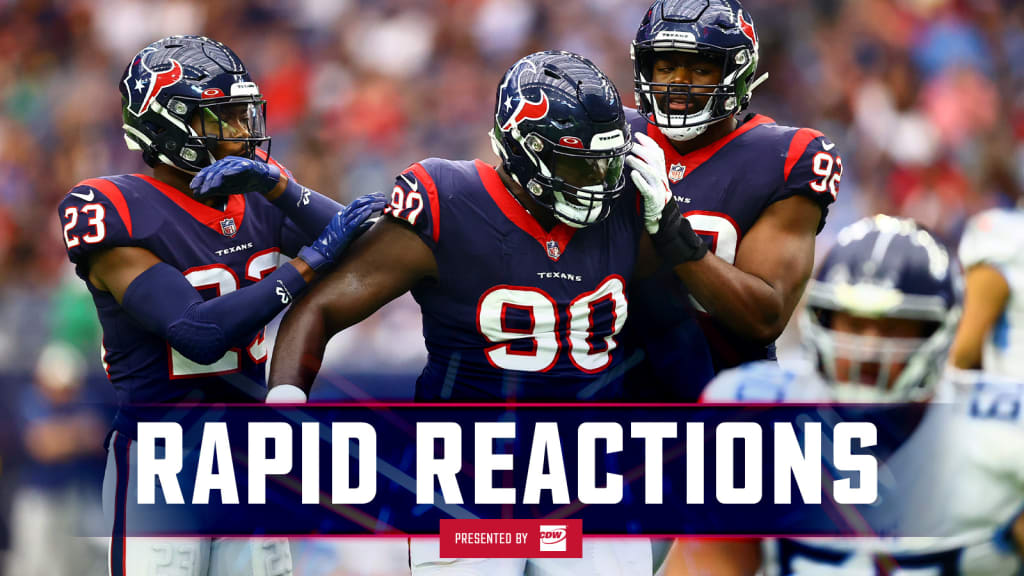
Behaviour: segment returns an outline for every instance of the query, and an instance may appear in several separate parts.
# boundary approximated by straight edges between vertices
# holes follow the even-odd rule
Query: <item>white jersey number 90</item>
[[[480,298],[477,309],[477,325],[479,332],[489,341],[497,344],[486,349],[486,356],[492,365],[500,369],[533,372],[544,372],[551,369],[558,360],[563,340],[568,343],[570,360],[579,370],[589,373],[599,372],[610,364],[612,351],[618,346],[615,337],[621,330],[627,315],[627,303],[624,280],[618,275],[608,276],[595,290],[580,295],[569,304],[567,312],[568,320],[568,337],[563,339],[559,330],[559,314],[555,300],[543,290],[537,288],[513,286],[499,286],[491,289]],[[594,316],[595,306],[604,301],[611,301],[613,319],[609,333],[602,338],[604,346],[595,346],[591,341],[595,334]],[[508,326],[506,319],[509,309],[519,309],[530,318],[529,327],[513,328]],[[513,349],[512,343],[527,341],[529,345]]]

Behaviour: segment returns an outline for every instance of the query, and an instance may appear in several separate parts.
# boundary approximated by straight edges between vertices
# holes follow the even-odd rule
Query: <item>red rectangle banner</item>
[[[440,554],[443,558],[582,558],[582,520],[576,519],[552,520],[515,519],[511,520],[440,520]]]

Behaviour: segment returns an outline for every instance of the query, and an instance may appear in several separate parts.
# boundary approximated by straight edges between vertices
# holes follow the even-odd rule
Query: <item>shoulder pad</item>
[[[70,190],[58,207],[58,213],[63,231],[63,238],[69,257],[80,273],[84,273],[83,266],[88,262],[88,255],[95,251],[115,246],[132,245],[132,221],[127,202],[119,187],[107,179],[98,178],[82,181]]]
[[[801,128],[793,132],[787,148],[783,170],[784,185],[768,203],[774,202],[796,195],[804,195],[815,201],[822,209],[823,213],[819,226],[819,231],[823,228],[828,208],[837,199],[843,171],[843,161],[834,143],[826,136],[819,131],[808,128]]]
[[[1005,266],[1017,258],[1019,243],[1015,239],[1024,240],[1024,212],[1004,209],[992,209],[981,212],[969,219],[963,234],[959,247],[959,257],[964,268],[984,263],[997,267]]]
[[[413,164],[397,176],[391,192],[389,204],[384,208],[384,213],[409,224],[432,249],[436,247],[440,234],[440,211],[438,190],[436,182],[444,166],[443,161],[429,159]]]
[[[648,123],[646,118],[636,109],[628,107],[624,107],[625,116],[627,124],[628,124],[633,132],[639,131],[645,133]]]

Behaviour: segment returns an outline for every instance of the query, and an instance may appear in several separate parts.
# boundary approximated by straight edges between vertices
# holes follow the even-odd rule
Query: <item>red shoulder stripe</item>
[[[436,186],[430,175],[420,163],[416,163],[411,166],[411,170],[416,177],[418,181],[424,184],[430,207],[432,222],[432,239],[436,244],[439,239],[439,201]]]
[[[113,204],[125,226],[130,238],[132,235],[132,225],[130,212],[126,200],[117,185],[110,181],[102,178],[86,179],[75,186],[88,186],[97,190],[105,196]]]
[[[791,140],[784,167],[784,181],[787,181],[793,167],[806,150],[807,146],[815,139],[824,135],[821,132],[810,128],[801,128],[795,134]]]

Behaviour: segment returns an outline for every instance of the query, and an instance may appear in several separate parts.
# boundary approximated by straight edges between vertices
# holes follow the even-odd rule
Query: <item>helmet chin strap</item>
[[[704,133],[709,125],[710,124],[703,124],[698,126],[673,128],[663,127],[659,127],[659,130],[669,139],[675,141],[689,141]]]
[[[557,206],[553,212],[556,219],[563,224],[576,229],[580,229],[585,227],[586,225],[582,223],[574,221],[562,215]]]
[[[558,220],[571,227],[579,229],[596,222],[600,217],[603,211],[603,206],[592,206],[588,208],[577,206],[565,200],[562,192],[554,192],[555,201],[553,208],[554,215]],[[601,192],[604,188],[600,185],[585,186],[581,189],[593,192]]]
[[[689,141],[704,133],[709,126],[717,122],[710,122],[702,123],[690,126],[672,126],[673,122],[673,115],[662,111],[652,96],[651,102],[653,113],[657,119],[659,124],[658,128],[668,139],[676,141]],[[710,116],[710,109],[713,103],[710,97],[703,110],[694,116]],[[680,118],[677,122],[683,122]]]
[[[159,157],[160,162],[183,173],[188,174],[194,176],[198,174],[198,171],[187,170],[175,164],[168,158],[164,155],[162,153]]]

